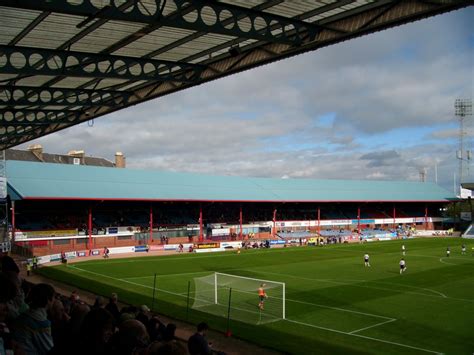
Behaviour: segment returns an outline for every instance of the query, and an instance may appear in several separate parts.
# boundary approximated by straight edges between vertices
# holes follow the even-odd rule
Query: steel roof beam
[[[192,82],[196,81],[206,67],[202,65],[153,59],[146,59],[121,56],[69,51],[0,45],[0,72],[7,74],[19,74],[61,76],[105,78],[132,80],[146,80]]]
[[[178,10],[176,15],[172,19],[162,15],[162,1],[155,0],[154,5],[137,2],[125,10],[120,9],[116,1],[110,1],[107,6],[97,7],[95,2],[91,0],[84,0],[79,4],[72,4],[65,1],[60,3],[56,1],[44,0],[4,0],[1,5],[5,6],[52,12],[103,19],[151,24],[159,24],[164,26],[201,32],[212,33],[275,43],[282,43],[292,45],[300,45],[309,32],[312,39],[321,30],[318,26],[298,20],[230,4],[207,0],[172,0]],[[282,31],[272,31],[269,27],[277,23]],[[229,18],[234,19],[232,24],[224,25],[222,21]],[[194,11],[183,13],[190,4],[195,7]],[[289,30],[293,31],[290,35]]]
[[[6,85],[8,86],[0,86],[0,105],[32,105],[55,106],[77,106],[81,105],[92,106],[113,106],[122,105],[127,103],[132,93],[124,91],[110,90],[71,89],[22,86]]]
[[[92,119],[92,117],[88,117],[87,112],[82,111],[46,110],[14,110],[0,109],[0,148],[3,149],[11,143],[18,144],[31,139],[36,138],[58,129],[68,127]],[[14,137],[13,142],[11,137]]]

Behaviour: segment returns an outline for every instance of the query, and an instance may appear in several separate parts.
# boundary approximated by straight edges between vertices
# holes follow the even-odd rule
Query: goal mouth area
[[[194,292],[192,308],[218,316],[253,324],[262,324],[279,321],[285,318],[285,284],[281,282],[258,279],[236,275],[219,273],[215,273],[210,275],[194,278]],[[259,295],[259,288],[263,288],[265,296]]]

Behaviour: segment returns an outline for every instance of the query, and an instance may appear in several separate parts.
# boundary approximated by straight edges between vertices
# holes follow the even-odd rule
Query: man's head
[[[50,284],[41,283],[34,286],[31,290],[29,296],[30,301],[30,305],[32,309],[41,308],[49,308],[52,304],[54,300],[55,290]]]
[[[118,297],[117,293],[112,293],[111,296],[110,300],[115,303],[118,301]]]
[[[209,329],[209,327],[207,323],[203,322],[199,323],[197,327],[197,331],[202,334],[205,334]]]

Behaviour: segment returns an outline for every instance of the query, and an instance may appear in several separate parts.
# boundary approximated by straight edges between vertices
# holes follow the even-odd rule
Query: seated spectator
[[[169,323],[166,327],[166,330],[163,339],[164,342],[171,342],[176,340],[175,334],[177,326],[173,323]]]
[[[52,349],[54,344],[51,332],[51,323],[47,317],[47,312],[53,303],[55,293],[54,289],[51,285],[42,283],[34,286],[31,290],[29,295],[30,303],[30,309],[19,316],[15,323],[14,332],[14,337],[22,346],[25,354],[39,355],[46,354]]]
[[[59,298],[56,298],[50,308],[48,313],[48,317],[51,322],[51,329],[54,343],[56,348],[66,348],[68,345],[63,343],[66,339],[67,333],[66,334],[67,327],[70,317],[65,311],[64,306],[62,302]]]
[[[10,330],[9,325],[7,322],[8,313],[8,307],[7,303],[13,299],[16,295],[17,289],[15,284],[4,274],[0,272],[0,354],[6,354],[6,350],[10,350],[16,353],[17,349],[15,349]]]
[[[79,337],[82,325],[86,316],[90,311],[90,307],[85,304],[78,303],[73,306],[70,312],[70,319],[66,328],[66,333],[68,338],[68,342],[76,341]]]
[[[160,321],[158,317],[154,316],[150,319],[147,329],[150,337],[151,342],[152,341],[161,341],[165,337],[166,329],[166,328],[165,324]]]
[[[107,352],[109,346],[109,342],[114,334],[115,332],[115,320],[111,313],[104,309],[99,308],[91,310],[85,317],[80,332],[80,337],[76,339],[78,343],[75,349],[77,354],[103,354]]]
[[[188,343],[188,350],[190,355],[204,355],[211,354],[211,350],[210,345],[206,338],[206,334],[209,328],[206,323],[203,322],[197,325],[197,332],[189,338]]]
[[[106,300],[105,298],[101,296],[97,296],[95,300],[95,302],[92,308],[96,309],[97,308],[105,308],[107,304]]]
[[[138,314],[136,315],[136,319],[143,323],[145,326],[146,327],[148,328],[148,324],[150,319],[150,309],[145,305],[141,305]]]
[[[135,319],[125,320],[119,327],[119,332],[115,334],[112,345],[111,353],[120,355],[121,354],[126,355],[133,354],[137,354],[145,351],[149,344],[149,337],[145,327],[141,322]]]
[[[0,264],[2,273],[3,272],[13,272],[17,274],[19,274],[20,270],[18,266],[11,256],[5,255],[1,258],[1,264]]]
[[[178,342],[160,343],[162,342],[154,342],[149,346],[147,351],[147,355],[187,355],[188,353],[184,345]]]
[[[106,310],[110,312],[116,321],[118,322],[120,318],[120,312],[118,306],[118,296],[116,293],[112,293],[108,303],[105,307]]]
[[[14,271],[3,271],[2,273],[12,282],[16,289],[16,294],[14,298],[9,300],[7,303],[8,310],[8,314],[7,318],[10,320],[16,319],[20,314],[28,310],[28,306],[25,301],[25,295],[22,286],[22,280],[19,274]]]

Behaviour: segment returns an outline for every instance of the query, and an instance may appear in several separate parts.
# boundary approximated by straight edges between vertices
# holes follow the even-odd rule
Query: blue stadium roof
[[[180,173],[148,170],[108,168],[77,165],[54,164],[18,161],[7,161],[8,192],[12,199],[112,200],[135,200],[192,201],[230,201],[267,202],[350,202],[354,201],[375,202],[399,202],[403,201],[424,202],[447,201],[457,199],[453,194],[433,183],[380,181],[293,179],[259,178],[250,178],[230,176],[217,176],[188,173]]]

